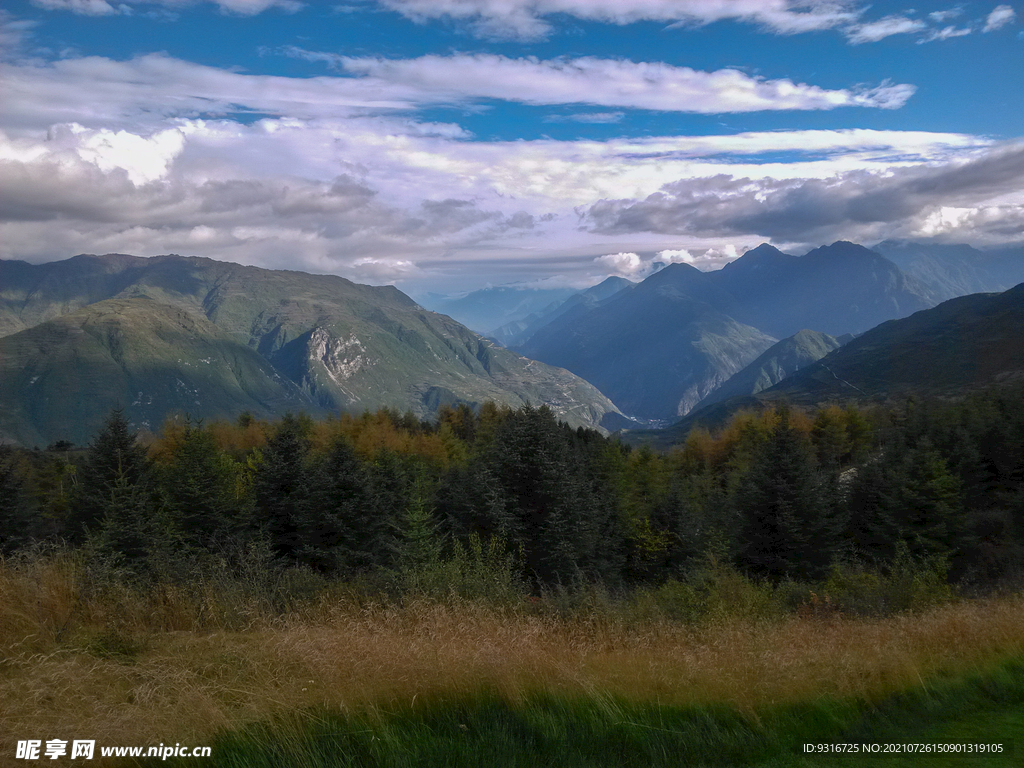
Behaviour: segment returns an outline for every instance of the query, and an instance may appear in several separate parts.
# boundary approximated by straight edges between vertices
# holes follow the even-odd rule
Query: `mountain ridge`
[[[120,387],[116,399],[133,403],[140,380],[166,411],[181,410],[207,418],[229,416],[241,409],[268,412],[251,398],[219,399],[206,387],[200,403],[164,390],[158,379],[146,374],[159,360],[168,363],[164,349],[137,336],[181,335],[179,312],[191,317],[200,346],[237,345],[236,356],[258,355],[247,364],[250,378],[262,375],[288,381],[288,407],[322,413],[389,407],[427,418],[441,402],[481,403],[490,400],[516,407],[527,402],[545,403],[574,426],[601,428],[602,419],[619,411],[598,389],[568,372],[530,360],[495,345],[446,316],[430,312],[392,286],[362,286],[340,277],[260,268],[174,255],[147,258],[117,254],[107,257],[91,255],[40,265],[1,265],[0,320],[7,331],[0,339],[4,360],[0,388],[8,401],[25,407],[7,407],[0,415],[0,432],[9,440],[40,442],[69,438],[82,443],[113,404],[115,392],[91,375],[79,397],[96,403],[75,417],[84,426],[63,432],[33,404],[44,376],[30,387],[17,371],[40,369],[53,386],[79,369],[47,367],[38,339],[57,332],[61,318],[85,311],[83,323],[95,323],[88,308],[113,299],[136,323],[112,330],[112,335],[89,342],[88,357]],[[134,350],[127,369],[118,373],[117,338]],[[172,375],[165,364],[163,376],[188,382],[188,376]]]

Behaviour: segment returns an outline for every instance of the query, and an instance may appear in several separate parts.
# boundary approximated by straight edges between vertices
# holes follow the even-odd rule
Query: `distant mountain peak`
[[[787,263],[794,258],[767,243],[762,244],[746,252],[738,258],[724,266],[723,270],[740,273],[750,270],[756,270],[763,266]]]

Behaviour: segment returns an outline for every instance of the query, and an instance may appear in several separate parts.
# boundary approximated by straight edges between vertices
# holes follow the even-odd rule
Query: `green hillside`
[[[988,386],[1024,380],[1024,283],[1003,293],[970,295],[950,300],[906,318],[885,322],[757,395],[736,396],[701,409],[660,433],[636,431],[628,435],[630,441],[668,445],[680,442],[695,425],[719,426],[738,410],[782,402],[811,407],[830,402],[885,402],[910,397],[959,397]]]
[[[169,256],[150,258],[90,255],[36,266],[15,262],[0,262],[0,323],[2,348],[0,437],[28,444],[43,444],[59,439],[86,440],[107,411],[120,402],[136,425],[158,425],[167,413],[184,410],[196,416],[231,418],[243,409],[267,416],[301,409],[313,412],[374,410],[385,406],[427,417],[442,403],[496,401],[514,406],[545,403],[572,425],[596,427],[617,408],[595,388],[570,373],[525,358],[482,338],[448,317],[427,311],[395,288],[358,285],[339,277],[260,269],[204,259]]]
[[[787,377],[815,362],[841,346],[840,341],[830,335],[805,329],[777,343],[701,401],[697,410],[730,398],[754,395],[777,384]]]

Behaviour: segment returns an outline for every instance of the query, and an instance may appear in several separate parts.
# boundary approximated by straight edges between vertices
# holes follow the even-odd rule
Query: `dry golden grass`
[[[922,614],[875,619],[789,617],[772,621],[725,620],[695,628],[653,620],[638,622],[613,617],[571,620],[469,604],[409,603],[402,607],[368,606],[328,599],[303,614],[284,619],[257,618],[245,631],[217,629],[200,607],[186,605],[183,598],[160,596],[161,612],[124,593],[121,604],[104,603],[113,597],[86,599],[76,589],[74,567],[52,562],[17,569],[0,565],[0,754],[13,754],[9,738],[95,738],[100,744],[207,743],[216,731],[313,704],[347,707],[412,701],[415,696],[495,690],[514,700],[533,691],[596,693],[667,703],[724,702],[746,709],[829,694],[875,698],[943,672],[958,673],[1024,654],[1024,596],[1005,597],[947,605]]]

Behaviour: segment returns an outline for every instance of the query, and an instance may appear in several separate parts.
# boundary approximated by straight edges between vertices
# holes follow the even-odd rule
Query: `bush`
[[[953,591],[946,579],[947,565],[943,558],[914,559],[905,548],[901,546],[893,563],[884,571],[874,570],[854,565],[835,563],[821,591],[843,612],[857,615],[880,616],[912,610],[922,610],[953,600]]]

